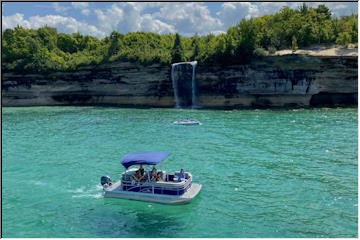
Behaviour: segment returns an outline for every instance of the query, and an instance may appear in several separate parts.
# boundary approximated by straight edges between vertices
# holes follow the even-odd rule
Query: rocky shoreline
[[[358,64],[357,55],[337,56],[313,56],[298,54],[284,54],[286,55],[270,56],[254,59],[249,64],[226,66],[199,64],[196,69],[196,83],[197,107],[202,108],[245,108],[343,106],[357,105],[358,79]],[[125,62],[115,62],[94,66],[82,67],[75,72],[57,72],[46,74],[21,74],[13,72],[6,72],[2,74],[2,106],[45,106],[74,105],[138,107],[175,107],[174,92],[170,75],[171,71],[170,66],[163,66],[156,64],[148,66],[143,66],[137,63]],[[190,84],[190,70],[186,70],[178,76],[184,86]]]

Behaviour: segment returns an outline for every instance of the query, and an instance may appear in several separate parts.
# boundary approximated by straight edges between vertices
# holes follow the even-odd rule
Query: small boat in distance
[[[173,124],[178,125],[201,125],[200,121],[199,121],[195,119],[185,118],[187,119],[178,120],[173,123]]]
[[[187,203],[193,200],[200,191],[203,186],[200,184],[192,183],[192,173],[181,171],[171,174],[161,170],[156,170],[155,165],[156,165],[164,160],[168,157],[168,153],[164,152],[144,152],[142,153],[130,153],[124,156],[121,162],[126,169],[122,176],[120,181],[113,183],[109,176],[101,176],[101,184],[103,187],[104,193],[104,197],[118,198],[154,202],[166,204],[180,204]],[[141,165],[150,165],[154,166],[153,171],[146,171]],[[139,169],[134,168],[128,169],[134,165],[140,165]]]

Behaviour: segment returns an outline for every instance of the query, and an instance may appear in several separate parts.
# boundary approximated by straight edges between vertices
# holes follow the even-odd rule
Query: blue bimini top
[[[169,154],[165,152],[143,152],[141,153],[132,153],[126,154],[123,158],[121,162],[124,167],[128,168],[133,165],[140,164],[151,165],[155,165],[159,163],[167,158]]]

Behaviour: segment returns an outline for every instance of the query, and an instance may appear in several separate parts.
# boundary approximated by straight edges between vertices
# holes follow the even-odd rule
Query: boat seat
[[[165,171],[160,170],[156,173],[161,175],[160,176],[164,181],[166,176],[166,171]]]
[[[174,179],[175,175],[170,174],[166,176],[168,176],[168,179],[166,179],[170,182],[175,180]]]
[[[128,173],[127,171],[124,175],[123,173],[121,180],[122,178],[122,181],[132,181],[134,178],[135,172],[128,171]]]

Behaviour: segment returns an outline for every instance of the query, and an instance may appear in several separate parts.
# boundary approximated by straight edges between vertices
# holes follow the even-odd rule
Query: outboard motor
[[[108,176],[102,176],[101,179],[101,184],[104,188],[112,185],[111,178]]]

